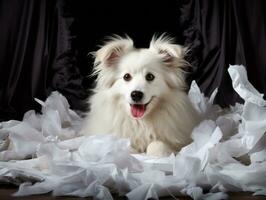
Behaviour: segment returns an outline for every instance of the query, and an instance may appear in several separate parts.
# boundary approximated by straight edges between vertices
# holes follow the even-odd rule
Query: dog
[[[113,134],[118,137],[130,139],[132,153],[141,153],[145,152],[150,156],[164,157],[176,152],[186,145],[191,142],[191,133],[194,127],[199,123],[200,119],[199,115],[190,102],[186,92],[185,71],[189,65],[184,58],[188,49],[174,43],[174,39],[165,35],[158,37],[153,37],[148,48],[136,49],[131,38],[127,37],[114,36],[99,49],[94,55],[95,57],[94,70],[93,74],[97,75],[96,86],[93,90],[93,94],[89,100],[90,110],[85,120],[85,124],[82,132],[85,134]]]

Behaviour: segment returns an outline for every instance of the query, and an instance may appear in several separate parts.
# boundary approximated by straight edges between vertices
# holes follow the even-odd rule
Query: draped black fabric
[[[174,1],[169,4],[163,4],[150,1],[145,3],[141,1],[105,1],[101,0],[95,1],[48,0],[25,0],[23,1],[17,0],[0,1],[0,81],[0,120],[16,119],[20,119],[27,110],[32,109],[38,110],[40,107],[34,101],[34,97],[45,99],[53,90],[57,90],[63,94],[68,100],[73,109],[85,110],[87,106],[85,101],[88,93],[87,88],[93,87],[93,78],[88,76],[92,70],[92,58],[88,57],[88,53],[96,50],[101,43],[105,36],[109,36],[113,34],[117,34],[121,35],[128,34],[136,41],[136,46],[148,46],[149,41],[155,32],[170,32],[174,37],[176,27],[178,23],[176,12],[177,3]],[[169,8],[175,12],[167,12]],[[163,19],[158,13],[164,14]]]
[[[253,1],[245,0],[226,0],[222,1],[202,0],[181,0],[179,5],[180,13],[180,27],[183,33],[183,38],[185,46],[190,46],[191,52],[189,59],[195,69],[195,73],[188,78],[191,80],[195,79],[205,94],[209,96],[216,87],[220,87],[215,102],[225,107],[238,101],[241,102],[240,98],[234,91],[231,85],[231,80],[227,71],[229,64],[242,64],[247,67],[248,77],[251,83],[262,93],[266,94],[266,58],[265,54],[266,48],[266,14],[264,10],[266,2],[262,0]]]
[[[219,86],[219,91],[215,101],[224,106],[234,103],[241,100],[233,90],[227,70],[229,64],[242,64],[246,66],[251,83],[261,92],[265,94],[266,90],[265,56],[266,40],[265,24],[266,17],[263,11],[266,3],[262,0],[251,1],[247,0],[226,0],[222,1],[202,0],[150,1],[133,0],[127,1],[106,1],[102,0],[94,1],[48,0],[1,0],[0,6],[0,120],[21,119],[24,112],[30,109],[39,109],[38,104],[34,102],[34,97],[45,99],[54,90],[60,91],[69,101],[72,108],[85,110],[86,106],[85,101],[88,93],[87,89],[93,86],[93,78],[87,76],[92,71],[92,58],[88,57],[88,53],[97,49],[97,45],[107,36],[114,34],[122,35],[126,33],[133,38],[136,47],[147,47],[153,34],[166,32],[177,38],[177,42],[190,47],[191,51],[187,58],[192,64],[194,70],[188,77],[188,82],[195,79],[206,95],[210,95],[215,88]]]
[[[57,90],[66,95],[74,108],[79,108],[83,106],[80,100],[85,98],[86,94],[82,84],[82,78],[77,67],[76,55],[75,38],[72,34],[71,28],[73,21],[73,14],[67,6],[67,1],[40,0],[42,1],[26,0],[22,1],[18,0],[12,0],[8,1],[0,1],[0,24],[1,28],[0,35],[0,109],[0,120],[17,119],[21,119],[24,112],[30,109],[40,109],[34,101],[35,97],[45,99],[51,91]]]

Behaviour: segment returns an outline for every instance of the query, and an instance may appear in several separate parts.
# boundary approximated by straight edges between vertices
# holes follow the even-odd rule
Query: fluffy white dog
[[[131,143],[132,150],[136,152],[147,152],[147,154],[157,156],[166,156],[173,152],[175,152],[191,141],[190,137],[192,130],[199,122],[199,115],[194,109],[189,100],[185,91],[186,86],[184,76],[184,68],[189,66],[184,59],[186,49],[173,43],[173,39],[168,37],[162,36],[158,38],[153,37],[149,49],[138,49],[134,48],[133,41],[129,38],[122,38],[117,36],[113,38],[95,53],[95,74],[97,74],[97,84],[93,95],[90,100],[90,111],[85,122],[83,133],[88,134],[113,134],[122,138],[129,138]]]

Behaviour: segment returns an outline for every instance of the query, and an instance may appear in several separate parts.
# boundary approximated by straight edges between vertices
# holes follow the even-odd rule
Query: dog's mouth
[[[131,109],[131,113],[134,118],[141,118],[144,114],[146,110],[146,104],[132,104],[130,105]]]
[[[135,118],[139,118],[143,117],[144,114],[148,105],[151,101],[152,99],[147,103],[145,104],[130,104],[131,112],[132,116]]]

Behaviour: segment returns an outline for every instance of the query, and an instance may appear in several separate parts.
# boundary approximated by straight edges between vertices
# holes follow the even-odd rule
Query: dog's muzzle
[[[131,92],[131,98],[134,103],[130,105],[131,107],[131,113],[134,118],[139,118],[143,116],[146,109],[146,105],[142,104],[141,103],[142,100],[144,96],[143,92],[136,90],[135,90]]]

